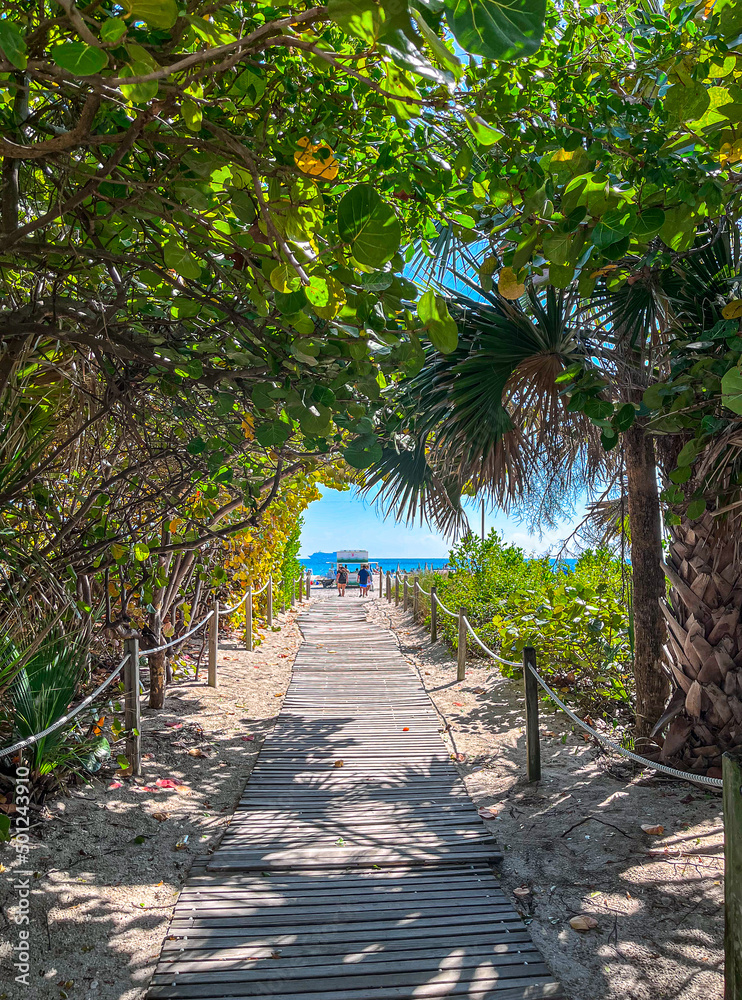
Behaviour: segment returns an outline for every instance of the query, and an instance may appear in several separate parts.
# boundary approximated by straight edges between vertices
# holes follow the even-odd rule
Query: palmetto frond
[[[487,493],[493,502],[506,509],[526,499],[533,487],[550,496],[557,506],[578,479],[582,487],[607,461],[593,426],[581,416],[569,413],[555,380],[560,371],[575,362],[588,360],[571,294],[551,288],[542,293],[530,290],[524,307],[491,294],[483,304],[456,294],[449,305],[459,327],[459,347],[447,356],[429,349],[421,372],[397,385],[389,404],[388,443],[383,462],[374,469],[367,482],[385,508],[399,518],[420,516],[444,530],[461,525],[463,514],[458,497],[463,493]]]

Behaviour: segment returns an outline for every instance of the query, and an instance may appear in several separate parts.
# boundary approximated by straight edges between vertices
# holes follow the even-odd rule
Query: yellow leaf
[[[742,299],[737,299],[728,303],[722,310],[722,316],[726,319],[736,319],[742,317]]]
[[[518,299],[525,291],[525,285],[519,281],[515,273],[512,268],[506,267],[501,270],[498,277],[498,288],[500,295],[507,299],[512,300]]]
[[[325,143],[311,143],[307,137],[303,137],[297,144],[303,148],[294,152],[294,160],[297,167],[304,173],[323,180],[333,180],[338,176],[339,166],[332,150]],[[316,155],[320,150],[327,150],[329,154],[325,154],[324,158]]]
[[[720,149],[719,158],[722,165],[732,165],[742,160],[742,138],[738,138],[731,143],[723,143]]]
[[[596,18],[596,24],[603,26],[609,23],[609,17],[604,13],[599,13]]]
[[[642,824],[641,827],[642,830],[645,834],[653,836],[662,836],[664,832],[664,827],[660,824]]]

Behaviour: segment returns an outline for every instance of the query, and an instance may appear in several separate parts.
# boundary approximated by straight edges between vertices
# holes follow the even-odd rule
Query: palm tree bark
[[[648,736],[663,712],[669,691],[669,681],[662,664],[662,658],[666,629],[660,602],[664,598],[665,588],[656,459],[653,439],[645,433],[642,423],[638,418],[624,436],[631,549],[634,620],[634,670],[636,694],[636,736]]]
[[[677,689],[666,714],[666,721],[673,720],[663,744],[662,759],[676,761],[689,770],[721,777],[721,753],[742,743],[742,564],[738,534],[725,519],[708,512],[696,520],[685,519],[672,529],[669,554],[665,570],[671,585],[669,600],[663,607],[670,627],[667,657]]]

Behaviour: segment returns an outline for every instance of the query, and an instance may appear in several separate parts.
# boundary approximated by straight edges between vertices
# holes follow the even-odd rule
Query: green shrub
[[[561,693],[594,712],[610,714],[617,701],[628,706],[631,700],[632,639],[629,585],[624,566],[606,549],[584,552],[572,569],[566,564],[553,564],[549,558],[529,558],[518,546],[506,545],[494,530],[484,541],[470,535],[450,552],[450,575],[435,574],[422,583],[427,590],[435,582],[440,598],[452,612],[464,605],[469,621],[483,642],[506,659],[519,660],[525,644],[536,648],[539,672]],[[457,621],[442,613],[439,617],[441,633],[455,649],[458,641]],[[507,675],[519,674],[519,668],[501,667]],[[469,648],[477,656],[479,649],[471,640]]]

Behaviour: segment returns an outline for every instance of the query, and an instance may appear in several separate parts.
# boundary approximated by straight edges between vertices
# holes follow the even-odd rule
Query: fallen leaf
[[[244,741],[254,741],[255,737],[254,735],[247,735],[240,738]]]
[[[277,693],[273,696],[278,698],[283,697],[283,693]]]
[[[464,703],[454,702],[453,705],[457,707],[464,707],[463,704]]]
[[[462,762],[466,761],[466,755],[462,753],[456,753],[455,756],[455,760],[458,762]]]
[[[403,732],[409,732],[409,728],[411,727],[403,727]]]
[[[182,722],[172,722],[164,722],[165,727],[174,729],[178,729],[182,728],[183,724]]]
[[[517,887],[513,890],[514,895],[521,898],[530,895],[531,889],[525,886]]]
[[[164,812],[156,812],[152,814],[153,819],[159,822],[165,822],[168,818],[168,814]]]
[[[478,695],[485,694],[487,690],[483,687],[478,687],[474,689],[473,688],[473,693],[477,694]]]
[[[342,760],[336,760],[334,763],[334,767],[339,768],[343,767],[344,765],[344,761]]]
[[[655,836],[662,836],[664,833],[664,826],[660,824],[652,825],[654,824],[642,824],[641,828],[644,833],[648,835]]]
[[[493,819],[497,817],[498,813],[497,811],[491,808],[487,807],[483,807],[478,809],[478,813],[481,818],[486,819]]]
[[[588,915],[578,915],[570,919],[569,924],[575,930],[581,932],[587,932],[597,927],[598,923],[596,919]]]
[[[192,748],[187,751],[189,756],[196,757],[202,757],[206,756],[201,748],[195,747],[197,748]]]
[[[108,789],[109,790],[111,790],[123,787],[123,782],[114,781],[109,784]]]

